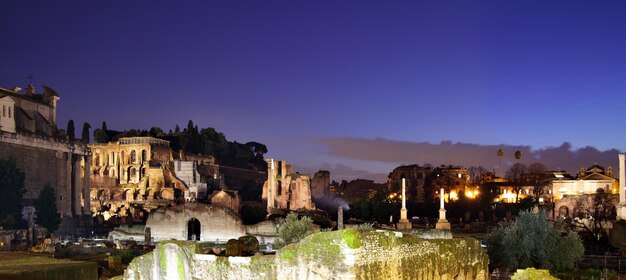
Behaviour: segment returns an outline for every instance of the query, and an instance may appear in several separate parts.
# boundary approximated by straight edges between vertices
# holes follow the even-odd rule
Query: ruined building
[[[30,84],[24,92],[18,87],[11,89],[0,88],[0,158],[5,159],[11,157],[15,159],[18,167],[25,173],[25,182],[26,192],[23,196],[23,204],[27,211],[33,211],[32,203],[46,183],[55,189],[57,196],[57,205],[62,218],[61,225],[57,233],[61,235],[74,234],[82,234],[89,231],[91,218],[89,208],[89,196],[90,186],[88,178],[85,174],[89,174],[90,151],[83,143],[68,140],[65,135],[61,135],[57,129],[56,116],[57,103],[60,99],[58,93],[50,87],[43,86],[43,93],[37,93],[34,85]]]
[[[430,172],[430,167],[424,167],[414,164],[412,165],[405,165],[395,168],[388,176],[387,186],[389,191],[398,193],[401,192],[401,184],[402,178],[405,178],[407,201],[422,203],[425,201],[426,193],[426,180]]]
[[[329,196],[330,178],[330,171],[321,170],[316,172],[311,181],[311,191],[313,199],[322,199]]]
[[[315,206],[311,199],[311,194],[310,179],[308,175],[297,173],[292,173],[291,166],[284,161],[276,161],[272,159],[267,159],[268,166],[267,179],[263,186],[262,198],[267,201],[268,214],[273,209],[277,208],[282,209],[296,210],[301,209],[315,209]]]
[[[198,164],[214,164],[213,158],[208,158],[188,160],[184,154],[177,154],[175,159],[168,141],[152,137],[126,137],[114,142],[98,144],[90,144],[94,159],[91,166],[92,174],[91,182],[93,187],[91,192],[92,208],[93,212],[102,212],[106,221],[111,216],[130,216],[134,219],[141,219],[142,211],[135,211],[139,208],[149,210],[166,205],[179,198],[193,201],[206,198],[207,194],[206,183],[202,182],[198,169]]]

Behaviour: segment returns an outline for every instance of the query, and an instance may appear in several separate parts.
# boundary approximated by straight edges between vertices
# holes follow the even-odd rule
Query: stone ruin
[[[158,244],[154,251],[134,259],[125,271],[123,278],[128,280],[153,279],[328,279],[489,279],[488,268],[489,258],[476,239],[470,238],[438,239],[422,239],[416,236],[384,231],[363,231],[355,229],[348,229],[339,231],[319,232],[311,235],[296,243],[290,244],[280,250],[274,255],[257,255],[249,257],[229,257],[204,254],[198,243],[189,241],[168,241]]]
[[[266,160],[268,165],[267,179],[263,186],[262,198],[267,201],[267,207],[268,213],[272,213],[272,209],[305,210],[314,210],[315,206],[311,198],[311,184],[309,175],[297,173],[292,173],[292,167],[284,161],[276,161],[270,158]]]

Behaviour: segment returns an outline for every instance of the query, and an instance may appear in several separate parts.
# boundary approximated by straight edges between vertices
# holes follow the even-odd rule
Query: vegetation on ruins
[[[25,187],[24,183],[25,177],[24,172],[17,167],[16,162],[14,158],[9,158],[7,159],[0,159],[0,193],[3,193],[0,197],[0,227],[9,228],[13,228],[19,225],[21,221],[22,197],[25,191]]]
[[[57,230],[60,224],[61,219],[58,210],[56,200],[56,194],[55,190],[51,186],[47,184],[43,188],[40,192],[37,198],[34,202],[36,212],[35,223],[47,229],[48,232],[51,233]]]
[[[521,268],[531,267],[559,271],[573,268],[576,260],[583,254],[584,250],[582,242],[576,233],[572,232],[562,235],[557,225],[548,220],[547,212],[534,213],[529,211],[521,211],[514,222],[503,222],[489,234],[487,238],[488,252],[491,264],[496,268],[511,271]]]
[[[372,198],[365,197],[350,205],[350,216],[367,221],[375,221],[382,224],[386,224],[389,220],[389,217],[395,215],[400,212],[401,204],[399,200],[391,197],[389,192],[382,190],[378,190]]]
[[[170,131],[166,133],[159,127],[153,127],[148,130],[131,129],[123,132],[108,130],[104,121],[102,127],[94,131],[94,138],[97,143],[105,143],[109,141],[114,141],[122,137],[126,137],[149,136],[170,141],[170,146],[175,152],[182,151],[191,154],[213,156],[219,164],[229,166],[248,169],[263,170],[268,169],[263,156],[268,152],[266,145],[256,142],[249,142],[244,144],[233,141],[228,141],[223,133],[217,131],[213,128],[206,128],[200,129],[190,119],[186,128],[181,131],[178,125],[174,132]]]
[[[288,244],[294,243],[299,241],[308,235],[312,233],[311,226],[313,221],[307,215],[299,218],[297,213],[290,212],[280,226],[278,231],[278,235],[282,241]]]

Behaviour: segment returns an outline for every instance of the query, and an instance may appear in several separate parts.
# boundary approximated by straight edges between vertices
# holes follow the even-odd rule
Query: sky
[[[617,166],[617,152],[626,150],[626,131],[622,122],[626,114],[626,1],[209,1],[11,1],[0,1],[0,88],[26,87],[30,73],[36,86],[47,85],[59,92],[58,126],[63,129],[70,118],[80,125],[88,121],[95,129],[105,120],[109,129],[119,130],[157,126],[167,131],[192,119],[199,127],[213,127],[237,142],[255,141],[268,145],[269,157],[288,161],[302,172],[330,169],[332,179],[367,178],[382,182],[392,169],[401,164],[450,164],[500,169],[496,149],[504,148],[503,168],[515,162],[513,152],[523,150],[522,163],[543,162],[550,168],[573,171],[597,163]]]

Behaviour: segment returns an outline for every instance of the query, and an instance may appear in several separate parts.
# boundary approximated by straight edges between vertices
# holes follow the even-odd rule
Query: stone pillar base
[[[439,230],[449,230],[451,229],[451,225],[448,221],[444,219],[441,219],[436,223],[435,228]]]
[[[625,204],[621,204],[616,206],[616,219],[617,221],[622,220],[626,220],[626,206]]]
[[[399,229],[412,229],[412,224],[409,220],[405,219],[402,219],[397,223],[396,228]]]

